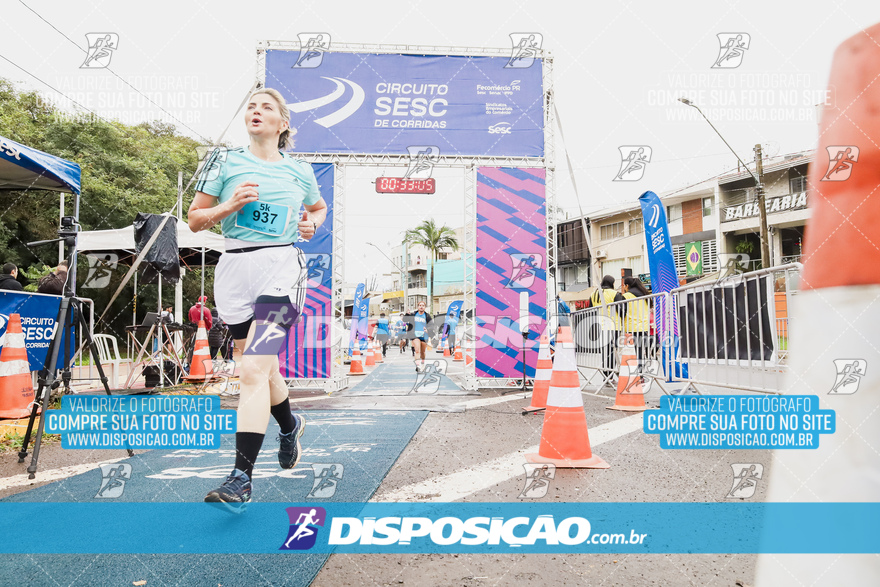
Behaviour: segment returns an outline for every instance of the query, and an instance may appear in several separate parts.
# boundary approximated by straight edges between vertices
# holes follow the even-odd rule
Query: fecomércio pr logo
[[[290,526],[286,540],[279,550],[307,550],[313,548],[318,538],[319,527],[323,528],[327,517],[326,510],[321,507],[287,507],[286,511],[290,522]]]

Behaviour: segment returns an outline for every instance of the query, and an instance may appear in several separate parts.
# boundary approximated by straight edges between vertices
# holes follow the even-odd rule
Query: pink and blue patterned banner
[[[523,339],[519,325],[519,292],[529,292],[529,337],[526,343],[526,375],[534,377],[540,336],[546,326],[546,307],[546,224],[545,169],[480,167],[477,176],[476,329],[476,374],[481,377],[514,377],[523,375]]]
[[[312,240],[298,242],[296,246],[303,250],[307,258],[309,287],[302,319],[289,333],[286,347],[279,356],[282,376],[286,378],[326,378],[330,376],[332,332],[332,244],[334,176],[333,164],[312,164],[319,186],[319,190],[328,207],[327,218]]]

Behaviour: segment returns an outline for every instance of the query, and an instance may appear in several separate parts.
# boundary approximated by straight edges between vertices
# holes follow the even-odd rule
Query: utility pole
[[[762,149],[761,144],[756,144],[754,148],[756,163],[756,188],[757,204],[759,208],[760,220],[760,231],[762,268],[766,269],[770,267],[769,236],[764,190],[763,175]]]

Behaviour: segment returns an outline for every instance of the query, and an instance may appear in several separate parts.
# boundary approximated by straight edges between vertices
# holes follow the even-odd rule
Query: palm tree
[[[404,242],[410,244],[418,244],[429,250],[429,279],[428,300],[429,312],[433,314],[433,263],[440,249],[449,249],[456,251],[460,248],[454,230],[445,225],[437,227],[433,219],[424,221],[414,229],[407,230],[404,237]]]

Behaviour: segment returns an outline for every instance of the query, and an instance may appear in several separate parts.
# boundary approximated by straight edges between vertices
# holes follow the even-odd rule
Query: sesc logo
[[[336,88],[324,96],[309,100],[288,104],[289,110],[297,114],[321,108],[332,104],[342,98],[346,92],[346,87],[351,88],[352,94],[347,103],[331,113],[311,121],[326,128],[333,126],[343,121],[355,113],[365,101],[365,92],[360,85],[345,78],[329,77],[320,77],[334,83]]]
[[[289,517],[290,525],[287,539],[279,550],[309,550],[315,545],[318,534],[318,526],[323,527],[326,520],[326,510],[321,507],[290,507],[285,509]]]
[[[0,330],[4,330],[8,321],[8,315],[2,314],[0,314]]]
[[[507,122],[500,122],[493,125],[488,128],[488,134],[511,134],[511,123]]]

